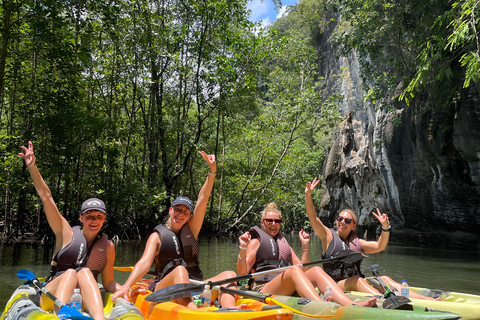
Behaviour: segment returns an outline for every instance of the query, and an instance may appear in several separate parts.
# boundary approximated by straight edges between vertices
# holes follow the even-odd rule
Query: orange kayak
[[[175,302],[165,302],[159,303],[146,301],[145,299],[151,291],[146,290],[147,284],[144,282],[138,282],[133,289],[132,299],[134,303],[141,311],[146,320],[159,320],[163,319],[176,320],[200,320],[204,319],[213,320],[255,320],[288,320],[292,319],[293,315],[292,311],[276,306],[269,306],[254,300],[250,300],[242,303],[246,304],[246,309],[236,309],[218,308],[213,306],[209,307],[201,307],[197,310],[190,309]]]

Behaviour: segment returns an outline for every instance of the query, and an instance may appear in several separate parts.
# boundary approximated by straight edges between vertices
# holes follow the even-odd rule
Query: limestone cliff
[[[376,207],[389,214],[393,229],[391,241],[420,245],[433,245],[452,248],[480,249],[480,87],[469,89],[449,111],[421,113],[415,104],[408,106],[404,103],[392,100],[388,103],[395,106],[395,110],[387,112],[381,102],[375,106],[364,101],[358,60],[354,53],[348,57],[338,57],[329,38],[336,25],[331,24],[329,30],[319,37],[317,48],[323,64],[320,71],[327,80],[329,90],[342,92],[344,99],[341,108],[345,119],[336,132],[334,142],[329,151],[323,167],[325,188],[319,210],[321,217],[331,225],[335,217],[342,208],[352,208],[359,215],[359,230],[372,239],[379,224],[371,214]]]

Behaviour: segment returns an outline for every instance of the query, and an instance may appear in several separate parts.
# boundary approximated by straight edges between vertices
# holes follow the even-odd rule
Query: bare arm
[[[382,251],[386,249],[389,239],[390,232],[382,230],[381,234],[377,241],[367,241],[360,239],[360,243],[365,253],[370,254],[377,253]],[[382,224],[382,229],[388,230],[390,229],[390,225],[387,214],[382,214],[377,207],[378,214],[371,212],[378,220]]]
[[[115,301],[117,297],[121,296],[127,300],[129,300],[129,294],[131,286],[135,284],[138,281],[149,271],[151,266],[154,261],[155,257],[159,251],[161,241],[158,233],[154,232],[150,236],[148,240],[143,254],[139,261],[135,265],[135,266],[127,280],[121,288],[115,292],[111,299]]]
[[[330,232],[329,228],[326,227],[316,215],[316,211],[313,203],[312,194],[313,191],[320,181],[316,178],[311,182],[307,182],[305,190],[305,204],[308,217],[313,229],[320,239],[322,244],[323,252],[325,252],[329,244],[332,240],[332,236]]]
[[[247,247],[247,249],[240,249],[239,256],[237,260],[237,273],[239,276],[242,275],[249,274],[255,262],[256,251],[261,243],[256,239],[250,240],[250,236],[249,232],[244,233],[239,239],[240,245],[242,247]]]
[[[50,190],[41,175],[35,163],[36,160],[33,149],[33,145],[31,141],[28,142],[28,148],[21,146],[24,152],[18,154],[23,158],[28,169],[37,192],[42,202],[47,219],[48,222],[52,230],[56,236],[56,251],[65,244],[70,242],[73,236],[73,230],[66,220],[60,213],[54,201]]]
[[[214,183],[215,179],[216,169],[215,155],[207,155],[204,151],[200,151],[200,153],[205,160],[209,166],[209,172],[207,176],[206,180],[199,192],[197,201],[195,206],[194,213],[192,217],[189,221],[189,225],[192,232],[196,238],[197,238],[203,223],[210,195],[213,188]]]
[[[102,279],[102,283],[106,291],[113,292],[115,292],[119,287],[120,289],[120,285],[115,282],[114,279],[114,274],[113,269],[115,258],[115,249],[114,244],[110,241],[108,241],[108,244],[106,249],[107,253],[107,263],[104,269],[102,270],[101,275]]]
[[[300,264],[298,263],[304,264],[310,262],[309,247],[310,235],[307,233],[302,229],[299,233],[299,237],[302,245],[302,257],[301,262],[298,258],[292,249],[292,257],[294,257],[293,265],[294,264]],[[309,267],[303,267],[304,272],[305,271],[309,269]]]

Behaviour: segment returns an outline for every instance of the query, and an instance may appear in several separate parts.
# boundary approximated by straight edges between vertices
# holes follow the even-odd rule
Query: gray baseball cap
[[[172,206],[173,208],[175,205],[179,205],[181,204],[186,205],[190,210],[192,214],[193,212],[193,204],[192,199],[191,201],[188,197],[180,196],[173,201]]]
[[[106,214],[106,207],[103,201],[97,198],[90,198],[83,202],[81,209],[81,214],[83,214],[91,210],[97,210],[102,212]]]

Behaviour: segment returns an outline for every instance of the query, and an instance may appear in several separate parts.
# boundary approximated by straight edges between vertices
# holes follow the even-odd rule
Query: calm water
[[[391,244],[384,252],[372,255],[362,263],[365,275],[370,275],[367,268],[372,264],[378,264],[385,270],[384,274],[391,276],[396,282],[405,277],[410,285],[480,294],[480,252],[463,252],[399,246]],[[23,282],[16,277],[18,269],[29,269],[39,277],[45,276],[49,271],[48,262],[51,252],[45,252],[42,247],[34,247],[30,245],[23,244],[15,246],[0,246],[0,305],[2,313],[6,303],[16,287]],[[224,240],[212,239],[200,241],[201,248],[200,263],[205,276],[209,277],[226,270],[235,270],[238,251],[238,242],[231,240]],[[133,243],[121,243],[117,249],[115,266],[133,266],[143,253],[144,243]],[[317,237],[311,240],[310,248],[312,261],[320,259],[320,251],[321,245]],[[298,236],[288,237],[290,243],[298,254],[301,254],[301,245],[298,240]],[[129,272],[114,271],[117,282],[122,283],[127,279]]]

